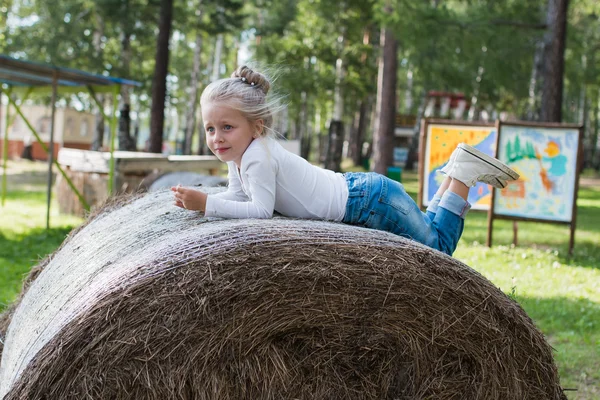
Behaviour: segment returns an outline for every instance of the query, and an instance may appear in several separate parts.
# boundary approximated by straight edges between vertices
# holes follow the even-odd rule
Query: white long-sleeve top
[[[310,219],[321,219],[341,222],[345,214],[346,203],[348,198],[348,188],[344,175],[312,165],[304,159],[286,150],[273,138],[261,138],[253,140],[242,157],[240,170],[233,161],[228,162],[228,190],[221,193],[208,195],[206,205],[205,216],[232,218],[271,218],[275,210],[285,216]]]

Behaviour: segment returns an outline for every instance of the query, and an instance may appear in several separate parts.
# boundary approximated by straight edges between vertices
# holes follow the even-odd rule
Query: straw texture
[[[445,399],[564,399],[550,347],[522,309],[477,272],[449,256],[388,233],[334,223],[276,218],[269,220],[229,220],[207,219],[198,214],[173,207],[170,193],[163,191],[111,203],[91,217],[85,226],[72,233],[58,251],[36,267],[17,305],[0,317],[0,336],[4,342],[0,367],[0,398],[11,399]]]

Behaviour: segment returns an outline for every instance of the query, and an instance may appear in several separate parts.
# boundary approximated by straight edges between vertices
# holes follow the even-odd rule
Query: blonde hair
[[[273,122],[273,115],[280,107],[280,99],[275,96],[267,96],[271,87],[271,81],[264,74],[257,72],[246,66],[241,66],[232,73],[230,78],[226,78],[215,81],[209,84],[202,93],[200,101],[201,107],[211,102],[225,103],[230,107],[235,109],[242,113],[249,121],[255,121],[262,120],[264,128],[259,136],[265,136],[269,133],[274,133],[272,128]]]

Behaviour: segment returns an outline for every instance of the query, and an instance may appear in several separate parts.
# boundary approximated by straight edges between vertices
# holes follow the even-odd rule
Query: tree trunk
[[[528,102],[526,114],[524,120],[535,121],[539,120],[541,101],[540,90],[542,85],[543,77],[545,43],[546,39],[541,37],[536,43],[529,84],[528,97]],[[539,22],[546,24],[547,12],[547,3],[540,6],[540,15],[545,15],[544,20]]]
[[[360,101],[356,117],[357,119],[355,127],[353,131],[354,133],[353,137],[350,143],[351,152],[351,156],[354,166],[361,166],[364,160],[363,149],[363,143],[365,138],[366,128],[368,124],[369,97],[367,97]]]
[[[341,163],[344,135],[344,129],[343,122],[339,120],[335,120],[331,119],[328,134],[327,155],[325,164],[325,168],[337,172],[341,171]]]
[[[105,123],[104,117],[102,111],[104,110],[98,110],[95,115],[95,122],[94,137],[93,135],[91,150],[96,151],[101,151],[103,144],[104,137]],[[104,107],[105,97],[104,95],[100,95],[97,99],[102,108]]]
[[[354,111],[352,115],[352,119],[350,122],[348,135],[347,142],[348,140],[348,145],[346,157],[351,158],[349,159],[354,160],[354,153],[357,147],[356,144],[356,139],[359,117],[359,113],[360,107],[362,100],[357,99],[354,103]]]
[[[334,112],[331,120],[329,126],[327,144],[327,150],[325,162],[325,168],[335,171],[341,171],[341,166],[342,153],[344,138],[344,126],[342,120],[344,107],[344,103],[342,91],[342,83],[344,75],[343,59],[339,58],[336,61],[336,82],[334,90]],[[342,34],[341,39],[342,46],[339,50],[340,58],[342,52],[344,39]]]
[[[162,152],[163,137],[165,114],[166,82],[169,60],[169,44],[172,22],[173,0],[161,0],[161,7],[159,25],[159,30],[155,60],[155,67],[152,88],[152,100],[151,113],[150,152],[158,153]]]
[[[222,53],[223,43],[223,33],[217,35],[217,38],[215,44],[215,52],[213,62],[211,81],[215,81],[219,79],[220,75],[220,69]]]
[[[130,115],[130,103],[129,88],[124,85],[121,89],[121,107],[119,120],[118,141],[118,149],[124,151],[136,151],[137,149],[136,143],[131,136],[130,131],[131,122]],[[128,28],[124,23],[122,27],[123,31],[122,42],[122,73],[127,77],[129,76],[131,57],[132,57],[131,42],[131,33],[129,33]],[[128,12],[128,7],[126,4],[126,12]]]
[[[199,124],[198,127],[199,136],[199,140],[197,154],[200,155],[210,155],[210,151],[207,147],[206,142],[205,132],[204,128],[202,124]]]
[[[309,160],[311,150],[312,142],[314,135],[314,129],[312,119],[308,117],[308,112],[306,115],[306,121],[304,122],[306,126],[306,135],[301,139],[300,146],[300,154],[303,159]]]
[[[241,45],[238,36],[234,36],[233,51],[233,63],[232,70],[233,70],[237,69],[239,61],[238,56],[239,56],[240,46]]]
[[[125,151],[137,151],[136,146],[134,141],[130,135],[130,121],[131,123],[130,114],[130,104],[124,103],[120,111],[119,126],[119,141],[118,150]]]
[[[136,118],[135,120],[133,138],[134,142],[137,144],[139,140],[140,126],[140,116],[141,114],[140,109],[140,104],[138,100],[137,105]]]
[[[594,120],[591,137],[592,146],[591,144],[591,155],[590,157],[591,161],[591,167],[597,170],[600,170],[600,134],[599,136],[600,123],[599,119],[600,113],[600,89],[595,97],[595,104],[593,108],[593,112]]]
[[[546,45],[544,59],[544,74],[541,105],[540,120],[546,122],[561,122],[562,118],[562,105],[564,70],[564,60],[566,36],[568,0],[549,0],[548,7],[547,22],[548,28]]]
[[[299,125],[297,131],[298,135],[298,139],[300,142],[301,147],[302,143],[306,141],[308,134],[307,128],[308,112],[308,94],[304,90],[301,94],[301,106],[299,114]]]
[[[96,151],[101,151],[103,145],[105,125],[105,121],[103,115],[102,110],[99,109],[95,115],[95,125],[94,134],[92,142],[91,150]],[[94,31],[92,41],[94,48],[94,55],[98,61],[100,60],[103,52],[102,47],[102,38],[104,34],[104,22],[101,16],[97,12],[95,15],[96,28]],[[105,95],[98,95],[97,99],[102,108],[104,107]]]
[[[582,89],[583,103],[583,109],[580,118],[579,122],[583,125],[584,132],[583,143],[583,162],[584,168],[589,168],[592,164],[593,148],[595,144],[593,141],[593,125],[590,123],[592,122],[590,116],[593,112],[591,110],[595,109],[593,100],[591,105],[588,100],[586,90],[584,84],[584,89]]]
[[[354,166],[359,166],[363,164],[363,143],[366,129],[367,119],[367,112],[369,108],[371,94],[367,94],[357,102],[357,110],[354,115],[349,141],[348,151],[348,157],[352,159]],[[371,26],[366,26],[363,31],[363,43],[366,47],[370,44],[371,30]],[[366,52],[362,52],[360,61],[362,65],[366,65],[368,61]]]
[[[184,139],[183,154],[187,155],[191,154],[192,141],[196,124],[196,114],[198,99],[198,92],[201,58],[202,36],[198,31],[196,38],[193,59],[193,65],[190,86],[190,96],[185,119],[185,132]]]
[[[533,122],[539,118],[540,109],[539,111],[540,101],[538,91],[541,75],[542,77],[544,44],[541,42],[536,45],[529,86],[529,93],[527,113],[526,119]]]
[[[470,108],[468,112],[468,118],[467,116],[468,121],[474,121],[479,120],[479,109],[477,105],[480,86],[480,83],[483,77],[483,74],[485,70],[483,66],[480,66],[478,69],[477,75],[474,86],[474,91],[471,100],[471,104]]]
[[[376,114],[376,129],[374,130],[373,147],[373,170],[378,173],[386,175],[388,167],[393,164],[393,150],[396,104],[397,68],[397,43],[393,33],[390,29],[384,28],[381,32],[381,39],[383,50],[383,55],[379,62]]]
[[[425,88],[422,95],[417,112],[417,116],[415,125],[413,131],[413,136],[410,144],[406,162],[405,167],[406,170],[414,170],[414,163],[418,161],[419,157],[423,157],[424,156],[418,153],[420,137],[420,133],[421,121],[424,115],[426,106],[428,100],[427,95],[428,90],[429,89]]]

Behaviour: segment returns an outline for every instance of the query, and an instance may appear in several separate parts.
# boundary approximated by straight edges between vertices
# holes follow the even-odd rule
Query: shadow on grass
[[[600,201],[600,187],[586,187],[584,188],[580,188],[579,192],[578,193],[578,199],[595,200],[596,200]]]
[[[39,171],[24,171],[15,173],[11,173],[7,174],[7,187],[9,191],[12,189],[22,187],[24,184],[28,187],[33,187],[46,190],[48,179],[48,171],[46,170]],[[52,184],[54,184],[56,179],[56,169],[52,176]]]
[[[35,228],[30,230],[25,234],[16,235],[15,238],[8,238],[0,232],[0,256],[20,254],[29,254],[37,252],[39,249],[44,255],[56,249],[58,245],[60,245],[67,235],[74,227],[68,226],[62,226],[48,229],[42,228]]]
[[[594,302],[584,298],[577,299],[562,297],[541,298],[529,297],[522,297],[517,294],[516,299],[538,326],[545,334],[559,337],[570,336],[573,332],[585,337],[591,335],[600,335],[600,304]]]
[[[584,299],[577,299],[561,297],[543,298],[533,298],[517,296],[517,300],[533,320],[537,327],[544,333],[554,350],[554,357],[563,387],[572,388],[569,398],[586,399],[597,399],[597,389],[600,382],[600,360],[599,355],[595,348],[600,338],[600,304]]]

